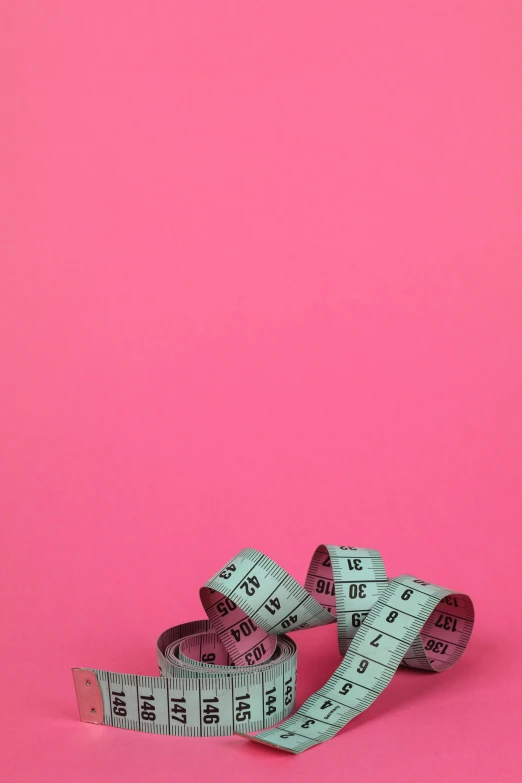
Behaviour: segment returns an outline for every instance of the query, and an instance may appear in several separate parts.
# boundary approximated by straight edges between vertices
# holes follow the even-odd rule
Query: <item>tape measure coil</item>
[[[380,554],[375,550],[353,547],[320,545],[313,554],[304,587],[267,556],[254,549],[244,549],[200,588],[200,597],[208,619],[168,628],[159,638],[157,648],[160,678],[84,669],[73,669],[81,719],[148,732],[185,736],[210,736],[236,733],[296,754],[328,739],[375,701],[400,665],[441,672],[456,662],[467,645],[474,624],[472,599],[407,575],[388,581]],[[296,644],[284,633],[338,621],[338,641],[343,660],[327,683],[290,717],[295,700]]]

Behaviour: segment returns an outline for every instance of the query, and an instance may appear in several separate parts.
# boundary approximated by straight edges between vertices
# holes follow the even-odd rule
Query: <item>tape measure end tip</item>
[[[102,724],[104,721],[103,701],[100,687],[96,673],[92,670],[77,668],[73,668],[72,671],[80,716],[80,720],[87,723]]]
[[[284,751],[292,755],[297,755],[297,752],[291,749],[278,745],[273,744],[272,742],[266,741],[255,735],[246,733],[236,732],[235,731],[235,735],[242,737],[248,740],[256,742],[258,744],[275,749]]]

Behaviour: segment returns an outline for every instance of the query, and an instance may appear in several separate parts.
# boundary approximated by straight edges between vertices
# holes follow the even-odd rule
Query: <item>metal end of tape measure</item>
[[[80,719],[83,722],[98,724],[103,724],[104,720],[104,714],[102,694],[96,673],[92,669],[73,668],[72,671],[78,704]]]

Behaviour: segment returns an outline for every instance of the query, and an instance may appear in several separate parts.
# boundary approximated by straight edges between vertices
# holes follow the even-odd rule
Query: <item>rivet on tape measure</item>
[[[399,665],[440,672],[455,664],[467,645],[473,628],[474,610],[470,597],[406,575],[388,581],[380,554],[376,550],[353,547],[319,545],[312,558],[304,588],[271,559],[254,549],[244,549],[200,589],[200,597],[208,619],[168,628],[157,641],[160,677],[113,673],[96,669],[72,669],[81,720],[152,733],[185,736],[208,736],[236,734],[293,753],[301,752],[328,739],[369,706],[386,687]],[[284,633],[336,622],[342,662],[325,685],[289,717],[295,703],[296,644]]]

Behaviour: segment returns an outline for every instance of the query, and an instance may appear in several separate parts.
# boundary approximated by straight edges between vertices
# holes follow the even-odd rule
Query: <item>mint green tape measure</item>
[[[400,664],[439,673],[458,661],[469,641],[475,615],[470,597],[406,575],[388,581],[380,554],[375,550],[353,547],[320,545],[312,557],[304,588],[272,560],[255,549],[244,549],[202,587],[199,594],[208,619],[184,624],[165,631],[157,642],[160,677],[116,673],[95,669],[72,669],[81,720],[152,733],[185,736],[210,736],[236,734],[296,754],[327,740],[373,703],[389,682]],[[294,713],[297,647],[284,633],[336,622],[342,662],[327,682]]]

